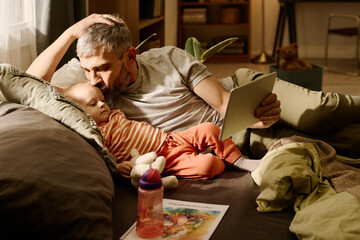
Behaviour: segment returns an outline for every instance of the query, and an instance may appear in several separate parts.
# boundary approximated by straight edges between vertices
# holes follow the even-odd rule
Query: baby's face
[[[104,96],[99,88],[96,87],[89,84],[81,84],[81,85],[76,92],[76,97],[75,101],[92,117],[97,124],[104,123],[102,122],[107,122],[110,114],[110,108],[105,102]]]

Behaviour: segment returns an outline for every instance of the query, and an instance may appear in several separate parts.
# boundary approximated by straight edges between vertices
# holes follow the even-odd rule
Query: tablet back
[[[264,75],[248,83],[238,87],[231,90],[228,104],[224,119],[222,128],[221,129],[220,140],[223,140],[242,130],[243,130],[258,122],[259,121],[254,115],[255,110],[260,104],[263,99],[272,92],[273,88],[276,78],[276,72]]]

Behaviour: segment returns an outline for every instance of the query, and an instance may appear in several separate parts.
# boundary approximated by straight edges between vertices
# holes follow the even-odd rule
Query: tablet
[[[269,74],[263,75],[256,79],[250,82],[238,87],[231,90],[229,100],[223,122],[219,139],[223,140],[242,130],[243,130],[260,121],[256,117],[255,119],[254,113],[256,109],[260,104],[263,99],[272,92],[275,81],[277,76],[276,72],[274,72]]]

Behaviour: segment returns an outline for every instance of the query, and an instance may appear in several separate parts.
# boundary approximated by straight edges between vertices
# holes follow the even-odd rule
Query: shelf
[[[245,27],[249,25],[248,23],[243,23],[227,24],[222,24],[218,23],[220,24],[183,24],[182,23],[181,28],[193,28],[206,27],[204,28],[210,27],[208,28],[217,27],[224,27],[228,26],[237,27]]]
[[[147,27],[159,22],[163,21],[164,20],[164,16],[159,16],[161,17],[146,19],[139,19],[139,30],[140,30]]]
[[[87,14],[96,13],[104,14],[109,13],[116,13],[124,19],[131,33],[132,43],[136,47],[144,38],[150,35],[155,32],[157,33],[157,37],[160,41],[160,45],[163,46],[164,44],[165,27],[164,8],[165,4],[165,0],[161,0],[162,8],[162,16],[160,17],[145,19],[140,19],[140,0],[118,0],[114,1],[94,0],[86,0],[88,8],[87,10]]]
[[[250,34],[250,0],[228,1],[196,2],[190,2],[179,0],[178,11],[178,47],[183,48],[187,38],[194,37],[204,46],[210,47],[221,39],[225,39],[229,37],[239,37],[239,40],[244,39],[245,43],[237,53],[228,53],[224,51],[211,57],[207,62],[249,62],[250,60],[249,52]],[[186,20],[184,24],[183,18]],[[192,23],[197,21],[200,23]],[[203,10],[205,7],[206,11]]]
[[[245,0],[241,0],[243,1],[235,1],[231,2],[227,1],[223,1],[205,2],[185,2],[183,1],[179,4],[182,6],[191,6],[208,5],[234,5],[245,4],[249,4],[249,1]]]

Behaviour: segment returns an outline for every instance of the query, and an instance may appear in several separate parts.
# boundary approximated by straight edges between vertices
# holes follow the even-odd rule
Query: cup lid
[[[152,169],[147,170],[142,176],[139,183],[140,188],[145,189],[157,189],[161,187],[162,185],[161,175],[160,174],[158,170],[154,169],[150,168]]]

